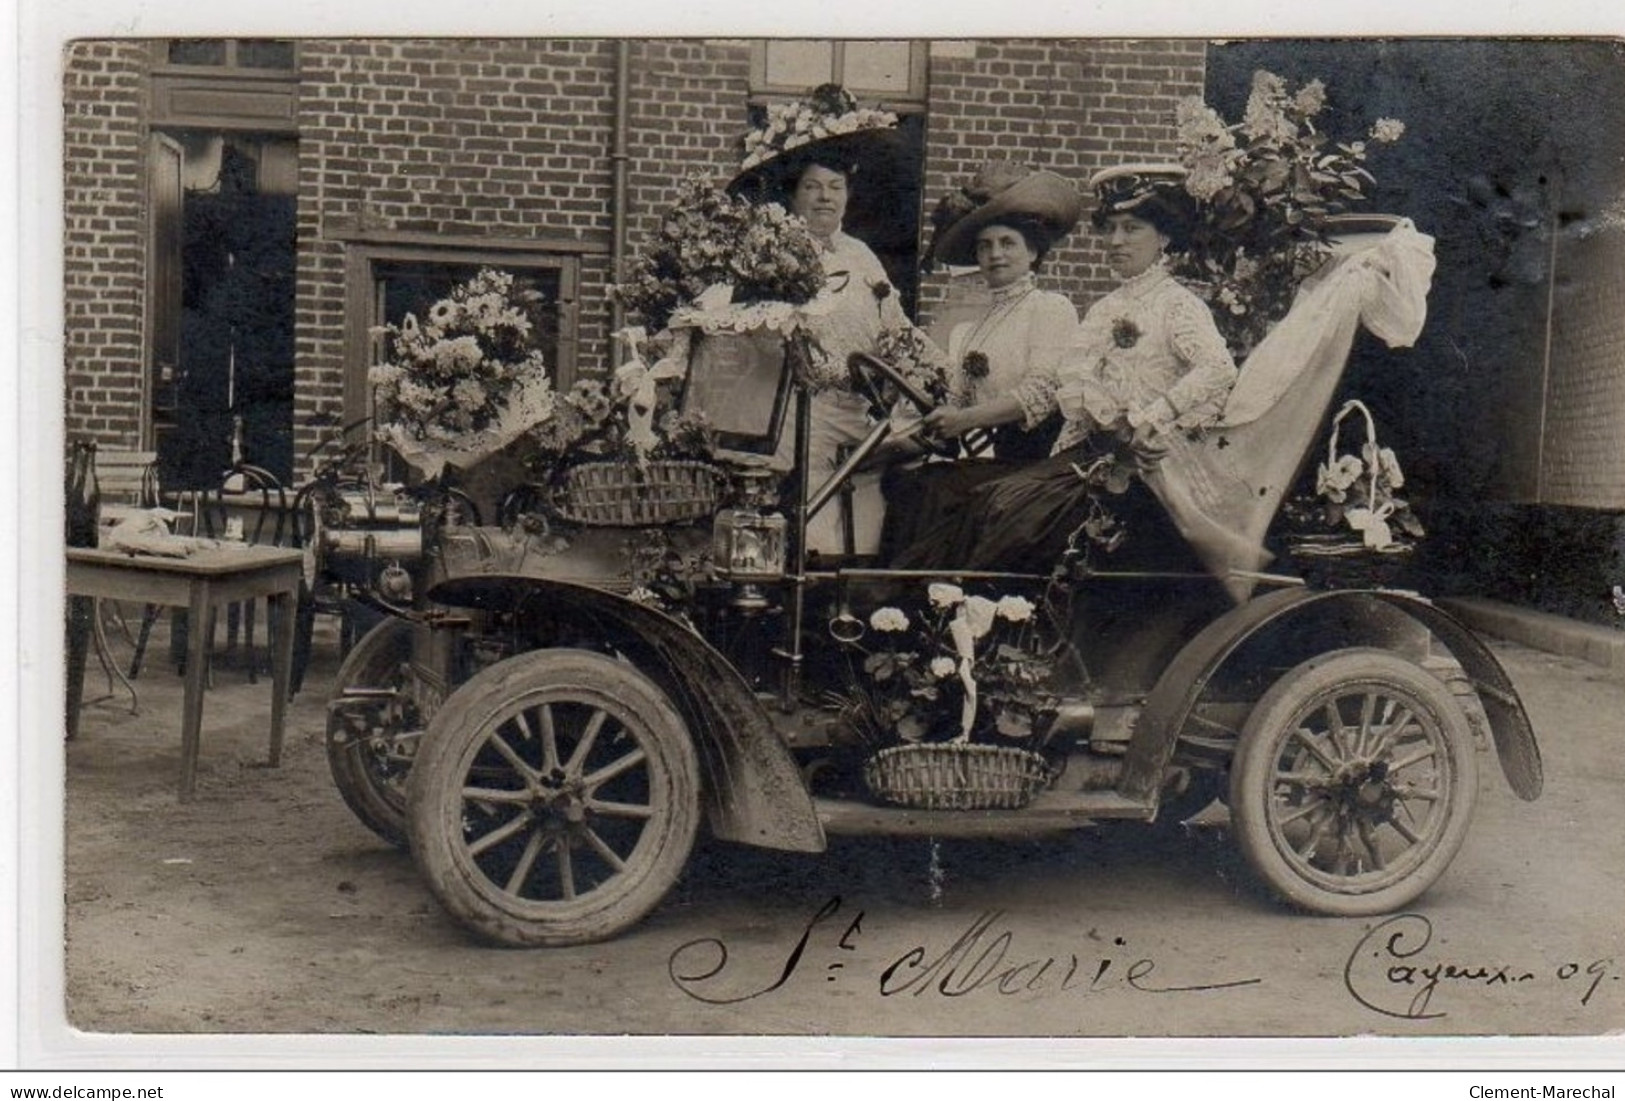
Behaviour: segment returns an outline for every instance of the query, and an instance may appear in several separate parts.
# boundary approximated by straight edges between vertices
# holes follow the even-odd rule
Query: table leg
[[[70,740],[77,735],[81,708],[85,668],[88,653],[94,602],[90,597],[68,596],[66,607],[67,674],[66,695],[66,735]]]
[[[189,624],[192,628],[188,637],[184,695],[182,737],[182,768],[179,797],[181,801],[189,801],[193,796],[199,751],[205,680],[207,673],[208,632],[199,628],[206,623],[211,606],[210,583],[205,577],[192,580],[188,612]]]
[[[286,591],[271,596],[268,601],[270,616],[270,645],[272,657],[272,702],[270,743],[268,767],[279,767],[284,737],[286,711],[290,692],[295,628],[296,598],[294,593]]]

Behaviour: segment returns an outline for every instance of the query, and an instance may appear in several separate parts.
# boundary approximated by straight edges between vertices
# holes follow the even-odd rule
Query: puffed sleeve
[[[1214,423],[1222,412],[1225,399],[1236,382],[1238,371],[1207,306],[1187,291],[1169,304],[1167,330],[1173,354],[1187,369],[1162,398],[1153,401],[1129,417],[1132,424],[1148,423],[1161,431],[1173,427],[1191,429]]]
[[[1058,369],[1068,350],[1077,339],[1079,322],[1076,310],[1066,297],[1052,293],[1034,294],[1035,303],[1028,321],[1028,370],[1010,393],[1022,407],[1024,428],[1032,429],[1057,409]]]

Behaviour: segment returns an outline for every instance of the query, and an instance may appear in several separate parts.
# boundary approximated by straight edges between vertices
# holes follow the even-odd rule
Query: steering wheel
[[[848,371],[854,391],[866,398],[877,411],[890,411],[882,384],[889,384],[922,414],[928,413],[937,408],[937,403],[925,392],[905,377],[892,365],[878,358],[863,352],[853,352],[848,358]],[[958,444],[956,440],[932,436],[914,435],[913,439],[932,454],[948,458],[956,457]]]

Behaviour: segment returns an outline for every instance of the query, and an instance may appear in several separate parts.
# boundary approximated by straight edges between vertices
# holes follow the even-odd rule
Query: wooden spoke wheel
[[[412,652],[412,625],[406,621],[390,617],[371,629],[348,655],[338,673],[334,701],[341,701],[328,712],[327,755],[331,776],[349,808],[370,829],[392,845],[406,847],[406,784],[422,727],[415,708],[406,694],[406,667]]]
[[[685,866],[700,818],[699,765],[684,723],[662,690],[631,666],[598,653],[552,648],[507,659],[475,676],[447,700],[429,726],[409,784],[408,825],[412,851],[431,889],[456,920],[485,939],[512,946],[557,946],[608,939],[635,923],[659,903]]]
[[[1248,863],[1268,887],[1287,902],[1309,911],[1341,917],[1388,913],[1413,901],[1438,879],[1460,848],[1471,818],[1477,791],[1477,766],[1470,724],[1449,688],[1425,670],[1386,651],[1360,648],[1332,652],[1295,667],[1267,691],[1246,722],[1232,770],[1230,806],[1237,840]]]

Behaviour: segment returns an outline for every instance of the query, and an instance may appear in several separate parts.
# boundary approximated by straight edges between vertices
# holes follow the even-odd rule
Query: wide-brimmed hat
[[[826,84],[812,90],[803,101],[768,106],[765,124],[743,136],[743,167],[727,185],[727,193],[754,201],[786,200],[807,167],[816,163],[842,171],[864,190],[886,188],[907,152],[897,128],[898,117],[891,112],[859,107],[856,100],[838,84]]]
[[[940,200],[932,216],[935,229],[927,259],[955,265],[975,265],[977,234],[987,226],[1014,222],[1037,226],[1046,237],[1041,246],[1046,249],[1073,229],[1083,213],[1083,198],[1069,181],[1056,173],[1010,162],[993,162],[984,166],[965,186]]]
[[[1088,182],[1098,201],[1090,219],[1098,228],[1109,215],[1127,213],[1150,223],[1161,232],[1178,241],[1188,232],[1195,214],[1195,202],[1183,185],[1188,172],[1184,166],[1172,163],[1132,163],[1105,169],[1094,174]]]

